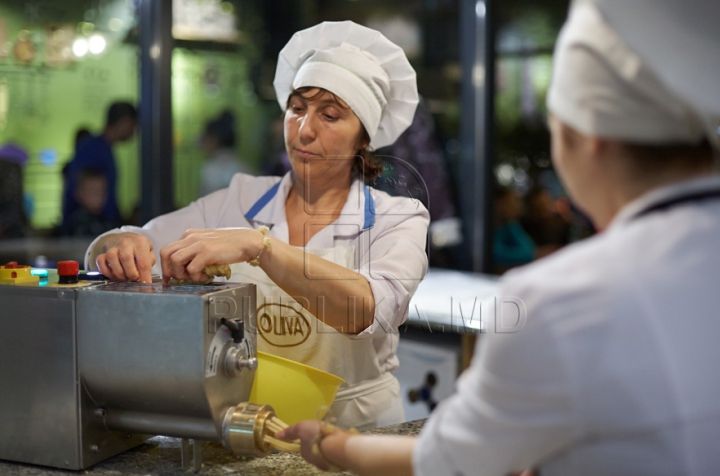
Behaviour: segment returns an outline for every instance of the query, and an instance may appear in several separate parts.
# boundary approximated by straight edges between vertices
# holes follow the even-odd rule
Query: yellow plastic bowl
[[[309,366],[277,356],[257,351],[258,365],[255,375],[254,383],[250,397],[250,402],[260,404],[268,404],[273,407],[277,416],[287,424],[292,425],[304,420],[323,418],[332,404],[340,386],[345,381],[336,376]]]

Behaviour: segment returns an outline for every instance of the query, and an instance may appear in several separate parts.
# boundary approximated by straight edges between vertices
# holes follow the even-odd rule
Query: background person
[[[364,475],[505,475],[536,467],[542,475],[702,475],[715,473],[720,463],[720,399],[720,379],[717,374],[720,295],[717,291],[720,274],[720,180],[712,171],[720,146],[715,127],[700,108],[720,99],[720,64],[696,61],[691,70],[698,75],[716,74],[704,90],[705,102],[690,106],[698,84],[671,90],[659,79],[665,70],[650,70],[652,47],[646,63],[608,23],[599,6],[623,19],[628,2],[575,2],[557,44],[548,103],[554,165],[573,200],[590,216],[601,233],[503,277],[502,295],[520,298],[526,308],[526,324],[517,334],[487,333],[470,367],[459,380],[457,393],[439,405],[417,438],[360,436],[325,428],[317,421],[303,422],[279,434],[282,439],[302,438],[303,456],[324,469],[331,464]],[[720,31],[711,19],[720,8],[710,2],[677,2],[632,2],[636,20],[648,21],[658,31],[658,48],[679,34],[673,53],[687,61],[699,41],[716,52],[720,45]],[[625,32],[639,42],[636,29]]]
[[[367,428],[405,421],[399,384],[391,372],[397,368],[398,328],[407,317],[409,301],[427,270],[426,242],[429,213],[417,200],[392,196],[364,185],[383,170],[370,151],[393,142],[412,121],[418,99],[415,73],[401,49],[378,32],[349,22],[326,22],[295,34],[280,54],[274,83],[278,101],[284,111],[284,142],[293,170],[280,178],[235,174],[228,188],[213,193],[176,212],[156,218],[142,228],[126,227],[96,239],[87,250],[86,269],[98,269],[111,279],[151,281],[151,269],[167,278],[205,280],[202,270],[206,264],[232,263],[232,280],[257,284],[258,349],[321,369],[345,379],[329,413],[345,425]],[[261,225],[270,228],[266,236],[258,229]]]
[[[546,188],[538,186],[530,190],[526,197],[525,211],[520,218],[520,223],[522,227],[530,237],[536,246],[536,257],[544,257],[568,244],[570,236],[570,221],[558,211],[556,202]]]
[[[523,208],[522,200],[518,193],[509,188],[499,187],[494,194],[494,223],[492,252],[494,272],[500,275],[510,268],[531,262],[536,256],[536,245],[519,221]]]
[[[83,127],[79,127],[76,131],[74,135],[74,139],[73,144],[74,144],[72,156],[71,156],[64,166],[62,170],[63,180],[66,181],[69,169],[73,159],[81,147],[85,142],[93,137],[89,129]],[[64,185],[65,188],[68,185]]]
[[[449,176],[446,161],[437,135],[435,122],[428,106],[421,97],[411,125],[393,144],[378,151],[378,155],[382,156],[385,166],[382,175],[373,181],[372,186],[393,195],[400,195],[420,200],[430,213],[429,240],[429,260],[432,267],[453,267],[457,253],[451,248],[462,242],[461,221],[456,212],[455,201],[455,190]]]
[[[67,225],[67,221],[79,207],[75,197],[80,172],[87,168],[94,168],[102,171],[107,182],[107,200],[102,212],[103,219],[109,222],[119,222],[121,217],[117,204],[116,192],[117,180],[117,170],[112,148],[113,143],[130,140],[134,134],[137,124],[137,112],[134,106],[127,102],[115,102],[108,108],[105,128],[101,134],[84,140],[67,167],[65,186],[63,197],[63,222],[60,229],[64,232]]]
[[[12,143],[8,143],[0,147],[0,238],[22,238],[26,235],[27,221],[25,210],[23,184],[23,169],[29,157],[26,151],[18,145]]]
[[[78,184],[74,197],[79,206],[69,218],[64,231],[67,236],[84,236],[93,237],[117,227],[120,223],[107,220],[103,217],[103,212],[108,196],[108,189],[106,177],[102,170],[93,168],[86,168],[79,173]]]
[[[215,191],[228,187],[235,173],[252,173],[251,168],[244,164],[235,152],[236,138],[235,115],[229,111],[224,111],[219,117],[207,123],[200,141],[200,146],[205,155],[205,161],[202,168],[202,179],[200,195],[204,196]]]

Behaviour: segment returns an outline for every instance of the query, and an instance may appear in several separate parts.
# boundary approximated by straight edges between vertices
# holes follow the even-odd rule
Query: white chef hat
[[[304,87],[318,87],[335,94],[348,104],[364,126],[371,140],[370,146],[375,149],[392,144],[411,123],[418,103],[418,96],[415,72],[402,50],[379,32],[349,21],[337,22],[324,22],[313,27],[295,33],[279,55],[274,84],[278,102],[283,110],[292,91]]]
[[[666,85],[641,57],[629,48],[617,32],[608,25],[598,7],[593,2],[577,0],[572,5],[569,18],[561,32],[556,45],[552,80],[547,99],[548,109],[563,121],[584,134],[635,142],[659,144],[677,142],[697,143],[706,136],[718,146],[718,138],[707,111],[699,112],[682,94]],[[716,78],[716,84],[720,84],[720,78]]]

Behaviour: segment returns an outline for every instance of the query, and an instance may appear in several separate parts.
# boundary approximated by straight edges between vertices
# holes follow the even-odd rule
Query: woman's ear
[[[361,131],[361,135],[356,143],[356,148],[358,151],[362,151],[366,149],[369,145],[369,141],[365,138],[363,133]]]

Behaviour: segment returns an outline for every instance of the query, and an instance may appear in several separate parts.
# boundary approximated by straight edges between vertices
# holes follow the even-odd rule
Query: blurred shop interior
[[[143,96],[142,35],[143,2],[136,0],[97,0],[35,1],[1,0],[0,11],[0,163],[14,164],[2,176],[3,218],[21,195],[22,226],[0,225],[0,260],[79,259],[93,236],[59,231],[62,220],[63,170],[86,134],[100,134],[105,124],[107,108],[115,101],[126,101],[138,107],[140,125],[132,138],[112,144],[117,171],[117,203],[124,224],[142,224],[146,218],[187,205],[214,187],[208,160],[222,153],[236,171],[257,174],[283,174],[289,168],[283,147],[281,114],[272,86],[277,54],[294,32],[326,20],[352,20],[380,31],[403,48],[415,69],[422,101],[411,128],[393,145],[377,152],[385,158],[386,172],[371,185],[389,192],[421,199],[431,212],[429,248],[431,267],[497,274],[526,263],[593,233],[590,223],[570,204],[551,164],[545,105],[554,40],[567,12],[568,0],[512,0],[487,2],[463,0],[272,0],[262,1],[176,0],[145,28],[162,28],[171,21],[172,45],[168,71],[154,72],[168,77],[170,106],[157,109],[140,104]],[[153,135],[159,121],[168,129],[168,148],[142,147],[143,135]],[[142,178],[144,165],[156,161],[161,154],[168,174]],[[153,208],[149,193],[167,197],[165,208]]]

